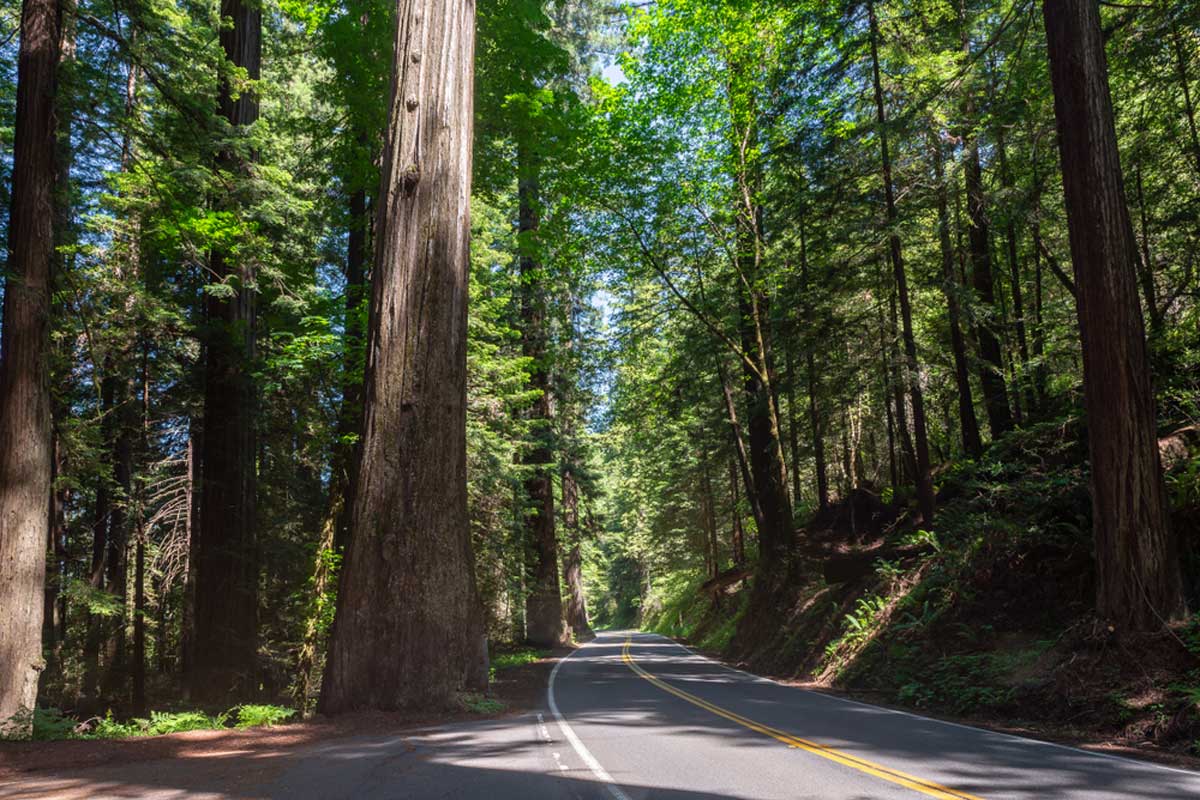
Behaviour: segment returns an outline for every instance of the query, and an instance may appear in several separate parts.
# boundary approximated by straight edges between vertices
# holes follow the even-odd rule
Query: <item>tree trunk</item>
[[[733,444],[738,466],[757,530],[761,529],[764,524],[754,485],[754,480],[750,470],[749,458],[737,413],[735,398],[720,355],[718,353],[716,360],[718,379],[721,384],[726,415],[730,425]]]
[[[972,284],[977,300],[984,310],[984,318],[976,326],[976,337],[981,357],[980,378],[991,436],[994,440],[1012,429],[1013,423],[1004,376],[1000,344],[992,329],[995,299],[989,242],[989,227],[986,216],[981,167],[977,145],[971,138],[965,149],[965,174],[968,216],[968,238],[972,269]]]
[[[578,486],[573,469],[568,465],[564,468],[561,478],[561,484],[564,526],[569,537],[570,548],[564,561],[564,580],[568,592],[566,614],[566,622],[576,641],[592,637],[592,632],[587,613],[582,577],[581,534],[578,507]]]
[[[766,565],[776,565],[795,539],[779,425],[769,381],[769,353],[768,334],[763,323],[768,316],[766,294],[756,292],[752,298],[744,287],[739,293],[739,305],[742,349],[756,364],[757,369],[743,364],[743,388],[747,403],[748,455],[757,504],[762,516],[762,524],[759,528],[759,559]]]
[[[814,459],[814,468],[817,487],[818,509],[823,510],[829,506],[829,492],[826,460],[825,456],[823,423],[817,396],[819,384],[815,361],[814,348],[808,347],[806,353],[806,377],[811,435]],[[801,271],[802,290],[804,294],[808,317],[813,317],[812,304],[809,300],[809,268],[807,256],[807,240],[805,232],[804,217],[799,220]]]
[[[1011,285],[1013,320],[1017,341],[1021,371],[1015,381],[1022,390],[1027,414],[1032,414],[1035,403],[1028,380],[1030,357],[1026,331],[1022,277],[1018,252],[1018,234],[1013,211],[1011,206],[1015,201],[1010,197],[1009,201],[1010,206],[1005,215],[1005,236]],[[1007,153],[1003,125],[997,131],[996,145],[1002,184],[1011,196],[1014,183],[1008,164]]]
[[[336,588],[335,554],[344,554],[348,539],[350,518],[358,459],[358,438],[361,433],[363,393],[364,342],[360,315],[366,272],[368,234],[370,227],[365,190],[359,189],[350,194],[347,248],[342,377],[342,395],[338,424],[338,442],[334,448],[327,509],[315,556],[310,603],[305,622],[305,629],[297,659],[296,675],[292,696],[302,715],[308,715],[318,660],[324,649],[325,632],[322,622],[331,588]],[[347,443],[350,437],[355,437],[355,444]]]
[[[898,216],[896,209],[887,131],[887,120],[883,97],[878,54],[878,41],[879,35],[874,3],[870,0],[867,4],[869,19],[873,85],[880,139],[882,180],[884,185],[886,216],[889,229],[889,250],[900,307],[905,355],[904,381],[912,403],[918,502],[925,526],[933,525],[935,502],[931,475],[924,403],[919,378],[919,369],[901,241],[897,232]]]
[[[326,714],[364,708],[388,710],[449,705],[459,690],[486,688],[488,668],[482,609],[475,582],[466,486],[466,336],[474,33],[474,4],[458,0],[402,0],[398,5],[389,129],[383,161],[372,286],[362,449],[339,599],[318,709]]]
[[[957,390],[959,415],[964,452],[972,458],[978,458],[982,453],[982,443],[973,399],[965,339],[962,332],[961,313],[959,302],[959,286],[954,269],[954,254],[950,236],[950,225],[942,146],[934,139],[931,148],[935,172],[939,245],[942,261],[942,286],[947,302],[948,316]]]
[[[1046,0],[1044,10],[1080,328],[1092,482],[1098,613],[1123,630],[1155,630],[1184,610],[1176,541],[1170,526],[1157,445],[1154,397],[1150,380],[1144,326],[1136,288],[1136,243],[1123,189],[1098,6],[1095,0]]]
[[[745,537],[740,509],[737,468],[733,461],[729,462],[729,476],[731,507],[731,546],[735,565],[742,566],[746,563],[745,542]]]
[[[789,342],[786,349],[788,425],[789,450],[792,466],[790,473],[792,488],[792,507],[795,508],[801,504],[802,498],[801,492],[799,438],[799,422],[796,403],[796,368],[793,350],[795,345]]]
[[[884,365],[888,371],[889,383],[892,389],[893,412],[895,420],[896,434],[900,447],[903,482],[911,481],[915,486],[919,472],[915,448],[909,424],[909,417],[904,387],[905,382],[903,362],[899,349],[899,339],[897,301],[894,285],[887,285],[881,271],[881,283],[888,295],[889,301],[886,336],[886,351]],[[881,310],[880,323],[882,331],[884,322]]]
[[[210,256],[212,274],[232,290],[232,297],[214,293],[208,296],[203,439],[201,461],[200,523],[195,542],[195,638],[191,682],[194,697],[226,700],[251,698],[256,688],[258,558],[255,539],[256,494],[255,391],[251,375],[255,352],[256,306],[252,266],[217,247]],[[226,58],[256,80],[260,77],[262,12],[259,5],[245,0],[222,0],[221,17],[233,20],[221,29],[220,39]],[[258,119],[258,100],[253,91],[238,92],[223,78],[220,87],[220,113],[238,133]],[[248,170],[241,153],[226,150],[218,155],[218,169],[236,176]],[[237,198],[219,198],[218,205],[237,207]]]
[[[701,479],[702,509],[706,540],[705,550],[708,554],[709,578],[715,578],[721,570],[714,495],[710,471],[710,465],[707,455],[702,453],[700,457],[701,463]]]
[[[538,166],[527,142],[518,143],[519,248],[520,252],[522,354],[531,361],[530,388],[539,393],[530,410],[532,445],[524,457],[524,464],[531,470],[524,484],[527,496],[525,519],[527,563],[530,581],[526,598],[526,636],[531,644],[541,647],[553,647],[563,642],[566,635],[559,578],[558,555],[551,467],[553,459],[551,420],[551,385],[547,344],[546,294],[543,288],[544,274],[536,256],[540,209]]]
[[[54,254],[53,193],[55,178],[55,103],[61,27],[61,5],[53,0],[26,0],[22,3],[9,233],[0,350],[0,607],[4,610],[0,628],[0,737],[26,737],[31,734],[39,671],[44,667],[41,646],[45,559],[52,474],[51,409],[48,371],[50,294]]]

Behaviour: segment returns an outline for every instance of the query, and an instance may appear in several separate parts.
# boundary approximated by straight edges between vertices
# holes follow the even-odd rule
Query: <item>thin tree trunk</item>
[[[1184,43],[1175,14],[1176,6],[1167,5],[1164,11],[1169,17],[1173,52],[1175,59],[1176,74],[1184,97],[1184,110],[1188,125],[1190,151],[1199,177],[1200,175],[1200,132],[1197,125],[1195,105],[1192,96],[1187,67],[1188,59],[1184,47]]]
[[[731,508],[731,547],[735,565],[742,566],[746,564],[745,538],[740,509],[740,501],[738,487],[737,467],[734,462],[729,461],[729,477]]]
[[[383,160],[372,287],[361,460],[337,609],[318,710],[330,714],[359,708],[390,709],[445,706],[463,689],[487,687],[487,646],[481,604],[475,582],[466,487],[466,322],[474,43],[474,4],[458,0],[402,0],[398,5],[388,137]]]
[[[802,497],[801,492],[799,438],[799,423],[797,411],[795,386],[797,377],[794,355],[794,343],[789,342],[786,348],[788,420],[788,428],[789,448],[792,465],[790,476],[792,487],[792,504],[794,509],[801,503]]]
[[[1042,184],[1041,174],[1038,165],[1036,140],[1031,158],[1033,178],[1032,183],[1031,204],[1032,208],[1031,235],[1034,257],[1035,294],[1034,299],[1034,328],[1032,338],[1032,353],[1035,363],[1033,380],[1035,397],[1039,406],[1045,404],[1047,396],[1048,371],[1045,362],[1045,333],[1043,307],[1044,299],[1042,252],[1045,246],[1042,240],[1040,223]]]
[[[817,488],[818,509],[823,510],[829,507],[829,493],[827,469],[824,445],[823,424],[817,397],[819,384],[813,347],[807,347],[806,352],[806,379],[808,398],[810,428],[814,459],[814,469]],[[798,221],[800,240],[801,280],[807,314],[811,319],[813,312],[813,306],[809,298],[810,285],[809,280],[809,267],[807,255],[807,241],[804,215]]]
[[[55,104],[62,6],[53,0],[23,0],[21,16],[11,202],[0,352],[0,607],[4,610],[0,625],[0,737],[29,737],[39,675],[43,667],[41,637],[49,497],[53,470],[51,405],[49,387],[49,313],[54,253],[53,192],[55,177]]]
[[[706,552],[710,578],[715,578],[721,571],[714,495],[710,471],[710,466],[707,454],[702,453],[700,457],[701,465],[701,485],[703,518],[706,538]]]
[[[1088,422],[1097,578],[1097,611],[1121,630],[1157,630],[1184,610],[1176,537],[1171,530],[1157,445],[1154,396],[1151,385],[1143,320],[1136,289],[1136,242],[1124,194],[1098,6],[1095,0],[1047,0],[1043,7],[1052,79],[1083,356],[1085,400]]]
[[[931,150],[935,173],[939,245],[942,263],[942,288],[947,301],[948,316],[952,353],[954,358],[960,428],[964,451],[969,457],[978,458],[982,453],[982,443],[973,399],[966,345],[962,330],[961,313],[959,302],[959,286],[954,269],[954,255],[950,234],[950,224],[943,152],[940,143],[933,139]]]
[[[1159,311],[1154,278],[1150,246],[1150,231],[1144,195],[1141,162],[1135,162],[1135,185],[1141,231],[1141,245],[1138,275],[1146,311],[1149,316],[1151,339],[1157,338],[1162,320]]]
[[[1000,344],[991,327],[994,323],[995,299],[990,247],[990,236],[984,192],[982,170],[977,137],[970,127],[974,122],[976,109],[970,86],[965,89],[963,108],[965,124],[963,154],[967,201],[968,239],[972,270],[971,275],[977,302],[984,312],[975,327],[980,356],[980,381],[992,439],[996,439],[1014,428],[1009,404]],[[962,48],[966,57],[971,57],[965,11],[960,11]]]
[[[206,300],[208,329],[206,344],[203,453],[201,459],[200,525],[196,532],[195,642],[191,684],[195,698],[250,698],[256,690],[258,557],[255,538],[256,504],[255,390],[251,376],[255,352],[256,310],[253,269],[245,258],[215,247],[210,256],[210,266],[215,278],[231,287],[233,296],[211,293]],[[222,27],[220,39],[226,58],[255,81],[260,77],[262,12],[260,6],[247,0],[222,0],[220,16],[233,22]],[[258,100],[253,90],[236,91],[227,78],[220,83],[220,112],[238,134],[258,119]],[[218,155],[218,170],[239,176],[249,169],[243,154],[229,149]],[[220,205],[237,209],[238,197],[219,198]]]
[[[899,337],[896,293],[893,285],[887,288],[889,304],[887,339],[888,357],[884,367],[889,367],[890,381],[897,436],[900,446],[903,482],[916,483],[918,471],[915,448],[909,425],[907,404],[904,391],[903,366],[898,343]],[[881,327],[884,320],[880,319]]]
[[[888,126],[882,90],[878,52],[879,33],[873,0],[867,2],[869,19],[873,85],[880,139],[882,177],[885,193],[886,217],[889,229],[889,250],[900,307],[906,364],[903,372],[912,405],[917,471],[916,478],[918,501],[924,525],[932,525],[934,519],[935,501],[931,474],[924,402],[919,379],[920,371],[912,322],[912,314],[903,259],[901,241],[897,231],[898,217],[896,209],[887,131]]]
[[[765,525],[749,463],[749,457],[737,413],[735,398],[719,353],[716,357],[716,364],[718,380],[721,384],[726,414],[730,426],[735,455],[756,527],[759,531]]]
[[[1029,383],[1029,373],[1030,355],[1027,338],[1022,283],[1022,273],[1018,252],[1018,234],[1013,211],[1011,206],[1005,216],[1005,236],[1011,286],[1013,320],[1017,341],[1021,372],[1016,381],[1018,385],[1023,387],[1024,403],[1027,415],[1032,413],[1035,403]],[[1007,153],[1003,125],[997,129],[997,140],[996,144],[1002,184],[1011,195],[1014,183],[1008,164]],[[1010,205],[1015,201],[1009,199]]]
[[[562,472],[561,481],[563,520],[570,548],[564,560],[563,576],[567,591],[566,623],[577,642],[591,637],[592,633],[588,617],[582,577],[582,564],[581,545],[582,531],[579,519],[579,489],[572,466],[566,463]]]

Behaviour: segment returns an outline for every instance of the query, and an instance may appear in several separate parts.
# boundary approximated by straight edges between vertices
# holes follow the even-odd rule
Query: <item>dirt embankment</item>
[[[924,713],[1200,767],[1200,617],[1177,621],[1149,635],[1117,631],[1093,615],[1094,571],[1086,464],[1078,426],[1058,423],[1010,436],[978,464],[944,470],[939,476],[939,518],[932,535],[909,522],[907,506],[861,489],[811,520],[788,569],[733,585],[694,627],[693,641],[727,625],[735,631],[719,655],[753,671]],[[1187,491],[1174,491],[1174,522],[1182,538],[1184,571],[1194,596],[1200,588],[1200,506]],[[1163,440],[1170,457],[1168,485],[1177,489],[1196,466],[1198,437],[1191,431]]]

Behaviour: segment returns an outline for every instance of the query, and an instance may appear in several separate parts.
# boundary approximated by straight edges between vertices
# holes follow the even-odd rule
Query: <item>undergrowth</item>
[[[520,649],[501,651],[492,655],[490,659],[489,679],[494,681],[497,672],[519,666],[530,664],[547,657],[550,651],[528,648]]]
[[[236,728],[268,727],[289,721],[296,713],[294,709],[272,705],[247,704],[234,707],[215,716],[194,710],[175,712],[151,711],[148,717],[123,721],[115,719],[111,711],[102,717],[80,720],[65,714],[57,708],[38,708],[34,714],[33,739],[43,741],[73,739],[99,740],[154,736],[197,730]]]

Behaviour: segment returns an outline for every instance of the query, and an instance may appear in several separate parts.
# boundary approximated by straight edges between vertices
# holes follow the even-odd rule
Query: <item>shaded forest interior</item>
[[[1200,3],[1001,0],[668,0],[631,6],[600,0],[271,1],[3,0],[0,7],[0,223],[7,242],[0,369],[0,734],[19,737],[154,732],[152,711],[191,714],[197,727],[348,711],[478,707],[498,669],[590,635],[593,627],[642,626],[685,638],[756,669],[950,714],[1031,721],[1185,751],[1200,742],[1200,521]]]

